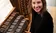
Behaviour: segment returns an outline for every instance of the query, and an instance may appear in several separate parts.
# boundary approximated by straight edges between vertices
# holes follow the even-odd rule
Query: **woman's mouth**
[[[39,10],[39,8],[35,8],[35,10]]]
[[[40,12],[40,8],[35,8],[36,13],[37,12]]]
[[[37,7],[34,9],[38,10],[42,7],[39,7],[41,6]]]
[[[41,6],[36,7],[34,8],[35,12],[40,12],[41,10]]]

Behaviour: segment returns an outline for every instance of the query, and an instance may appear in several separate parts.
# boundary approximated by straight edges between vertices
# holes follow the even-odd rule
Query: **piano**
[[[28,0],[23,0],[25,1],[21,0],[10,0],[11,4],[12,2],[13,8],[9,14],[8,14],[6,18],[0,26],[0,33],[26,33],[23,31],[27,30],[27,28],[30,22],[30,10],[29,5],[30,1]],[[28,2],[28,3],[27,4],[27,2]]]
[[[23,15],[19,15],[19,13],[15,12],[13,12],[8,18],[4,23],[3,21],[3,23],[0,27],[0,32],[3,33],[23,33],[23,30],[25,30],[27,25],[29,22],[29,20],[26,20]]]

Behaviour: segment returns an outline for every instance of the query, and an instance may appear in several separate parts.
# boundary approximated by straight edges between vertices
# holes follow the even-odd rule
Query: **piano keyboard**
[[[15,12],[13,12],[10,16],[2,25],[1,27],[0,25],[0,33],[23,33],[23,30],[25,30],[27,26],[28,20],[27,21],[23,15],[19,15],[19,13]]]

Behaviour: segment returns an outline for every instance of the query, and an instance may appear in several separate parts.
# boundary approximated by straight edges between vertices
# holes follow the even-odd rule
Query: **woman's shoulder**
[[[46,11],[42,14],[46,16],[51,16],[51,14],[47,11]]]
[[[52,20],[52,18],[51,14],[47,11],[46,10],[43,14],[43,16],[48,17],[46,18],[51,18]]]

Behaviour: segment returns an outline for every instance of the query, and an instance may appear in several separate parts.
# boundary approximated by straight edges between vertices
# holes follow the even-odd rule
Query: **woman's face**
[[[36,13],[40,12],[41,8],[42,10],[43,5],[41,0],[32,0],[32,8],[36,11],[34,12],[38,12]]]

